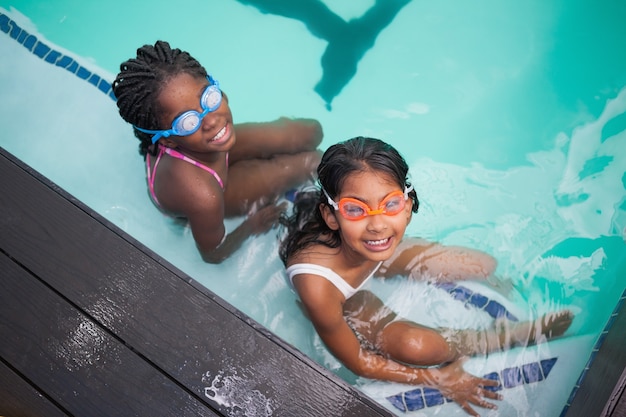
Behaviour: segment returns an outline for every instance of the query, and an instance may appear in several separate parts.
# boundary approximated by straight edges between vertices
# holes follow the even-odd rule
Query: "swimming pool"
[[[502,413],[509,409],[524,415],[556,415],[564,406],[598,336],[614,307],[623,299],[626,214],[626,58],[619,46],[626,38],[624,5],[598,6],[584,2],[526,3],[519,5],[484,2],[480,6],[394,2],[396,15],[385,27],[383,19],[375,43],[362,54],[352,78],[342,74],[340,66],[322,65],[320,60],[332,42],[358,51],[357,39],[315,37],[309,31],[324,25],[311,19],[306,23],[270,14],[233,0],[220,3],[219,17],[210,2],[188,2],[184,11],[133,4],[23,4],[0,1],[6,19],[2,21],[2,122],[4,132],[0,144],[199,281],[297,347],[375,397],[386,389],[354,378],[326,353],[295,305],[276,255],[274,233],[248,242],[241,255],[218,267],[201,263],[189,232],[160,215],[147,198],[141,161],[131,129],[120,120],[106,87],[121,62],[131,56],[139,45],[162,38],[193,53],[218,78],[229,95],[236,121],[264,121],[283,115],[319,118],[327,134],[323,146],[361,133],[392,142],[407,157],[424,206],[409,228],[409,234],[480,248],[498,257],[500,276],[511,279],[516,288],[510,308],[528,305],[534,314],[568,305],[579,314],[568,338],[525,353],[502,354],[500,370],[536,363],[537,350],[548,361],[554,352],[571,351],[574,360],[566,373],[555,367],[546,381],[506,390]],[[377,2],[326,2],[328,9],[345,20],[360,17]],[[429,294],[433,312],[452,305],[464,312],[464,304],[440,291],[416,286],[403,290]],[[11,36],[10,21],[37,37],[41,44],[24,35]],[[477,374],[493,370],[478,360],[470,365]],[[300,2],[310,17],[318,2]],[[385,398],[396,392],[380,395],[381,404],[401,413]],[[432,315],[431,319],[458,319],[458,315]],[[591,29],[582,38],[578,29],[583,25]],[[440,408],[446,405],[420,409],[433,413]],[[412,307],[398,299],[399,308]]]

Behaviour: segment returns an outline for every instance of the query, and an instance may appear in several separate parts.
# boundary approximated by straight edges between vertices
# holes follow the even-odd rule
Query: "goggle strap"
[[[136,129],[144,133],[153,134],[155,134],[161,132],[160,130],[150,130],[141,128],[133,125]]]
[[[322,190],[327,199],[329,205],[330,205],[336,210],[340,209],[339,208],[337,203],[333,200],[331,198],[327,192],[322,186],[321,188]]]
[[[136,126],[134,126],[136,129],[140,131],[149,134],[153,134],[154,136],[150,139],[153,144],[157,142],[161,137],[167,137],[170,135],[169,131],[143,129]]]
[[[404,193],[405,200],[408,199],[408,194],[414,189],[413,185],[411,185],[408,187],[405,186]]]
[[[161,137],[169,137],[171,133],[171,129],[167,130],[154,130],[144,129],[133,125],[133,127],[142,132],[155,135],[151,138],[153,144],[157,142]],[[206,78],[209,82],[211,86],[215,86],[221,93],[221,89],[219,87],[219,83],[217,80],[213,79],[211,75],[207,75]]]

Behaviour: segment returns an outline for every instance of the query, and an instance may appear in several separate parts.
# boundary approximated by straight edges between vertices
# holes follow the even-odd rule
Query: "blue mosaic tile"
[[[79,66],[77,62],[72,60],[72,61],[68,67],[66,67],[67,70],[72,73],[76,74],[76,73],[79,68]]]
[[[489,386],[485,387],[485,389],[490,391],[495,392],[499,391],[503,389],[502,383],[498,372],[493,372],[483,376],[483,378],[492,380],[498,382],[498,386]]]
[[[444,404],[445,400],[442,394],[439,390],[431,388],[425,387],[424,386],[423,391],[426,407],[430,407]]]
[[[96,87],[101,91],[109,96],[112,100],[116,101],[116,98],[111,89],[111,84],[103,79],[98,75],[93,73],[81,66],[71,58],[62,54],[61,52],[54,50],[44,43],[38,40],[38,38],[24,30],[5,14],[0,13],[0,30],[8,35],[26,48],[30,52],[49,63],[64,68],[70,72],[85,80]]]
[[[535,362],[533,363],[526,364],[522,366],[522,372],[524,379],[525,384],[542,381],[543,379],[542,371],[539,363]]]
[[[22,44],[25,48],[32,52],[35,45],[37,44],[38,40],[36,36],[32,35],[29,34],[28,36]]]
[[[524,382],[522,375],[521,369],[518,367],[505,368],[507,369],[502,370],[501,374],[503,382],[504,388],[512,388],[523,384]]]
[[[553,368],[558,358],[556,357],[553,358],[539,361],[543,372],[544,378],[548,378],[547,377]]]
[[[19,34],[16,40],[21,44],[23,44],[26,39],[30,34],[24,30],[22,30]]]
[[[92,74],[87,81],[91,84],[97,87],[100,81],[100,77],[98,75],[94,74]]]
[[[51,52],[45,57],[45,61],[53,64],[63,55],[57,51],[53,50],[51,50]]]
[[[425,408],[425,405],[421,388],[405,392],[403,398],[406,405],[407,411],[413,411]]]
[[[86,80],[91,74],[91,72],[85,68],[81,66],[80,66],[77,71],[76,74],[79,78],[84,79]]]
[[[518,318],[507,310],[503,305],[479,293],[474,292],[468,288],[452,283],[436,283],[435,286],[446,291],[455,299],[464,302],[468,305],[481,309],[494,318],[506,318],[512,321],[518,321]]]
[[[492,372],[483,376],[483,378],[498,382],[498,386],[484,388],[491,391],[499,391],[505,388],[513,388],[521,385],[535,383],[545,380],[559,358],[555,357],[537,362],[526,363],[519,367],[512,367],[506,368],[499,372]],[[453,401],[443,396],[439,390],[431,388],[424,387],[396,394],[387,398],[394,407],[403,412],[418,410],[427,407],[439,406],[447,402]]]
[[[46,45],[38,41],[32,53],[41,58],[43,58],[49,53],[51,49]]]
[[[519,319],[509,311],[507,309],[505,316],[508,320],[513,321],[519,321]]]
[[[453,296],[454,299],[461,301],[465,301],[469,299],[472,295],[474,293],[470,290],[466,288],[461,286],[457,286],[457,287],[450,290],[449,289],[449,293]]]
[[[407,410],[403,400],[403,395],[402,393],[391,396],[387,397],[387,398],[393,406],[403,412],[406,412]]]
[[[433,284],[437,287],[445,290],[449,292],[449,291],[453,289],[457,286],[455,283],[445,282],[440,282]]]
[[[11,21],[9,23],[10,28],[11,26],[9,33],[10,37],[17,40],[22,30],[15,22]]]
[[[108,94],[111,89],[111,84],[105,80],[101,78],[97,86],[98,88],[99,89],[106,94]]]
[[[10,29],[10,28],[9,24],[10,20],[7,16],[1,13],[0,14],[0,30],[5,33],[8,33]]]
[[[496,318],[506,318],[512,321],[518,321],[518,319],[513,315],[501,304],[491,299],[484,308],[483,310],[487,312],[491,317]]]
[[[61,58],[57,60],[56,65],[63,68],[66,68],[74,62],[70,57],[66,56],[62,56]]]
[[[478,293],[474,293],[471,297],[469,301],[470,304],[478,308],[483,308],[490,301],[487,297],[483,295]]]

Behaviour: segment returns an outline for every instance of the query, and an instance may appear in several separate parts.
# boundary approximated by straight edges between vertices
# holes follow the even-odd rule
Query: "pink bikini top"
[[[156,205],[160,207],[160,205],[154,191],[154,179],[157,167],[164,153],[176,158],[192,164],[212,174],[219,184],[223,191],[224,189],[224,184],[222,180],[215,170],[192,159],[175,150],[159,144],[159,151],[154,166],[151,172],[150,165],[150,154],[146,154],[146,162],[147,178],[151,197]],[[226,155],[226,163],[228,167],[228,152]]]

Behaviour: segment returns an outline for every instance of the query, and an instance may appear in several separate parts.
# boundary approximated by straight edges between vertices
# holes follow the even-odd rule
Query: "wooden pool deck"
[[[265,415],[266,410],[277,416],[392,416],[388,411],[322,367],[190,278],[63,190],[0,148],[0,336],[0,416],[214,416]],[[616,352],[599,368],[591,368],[567,413],[567,417],[624,416],[623,398],[626,321],[622,313],[614,325],[619,332],[608,336],[603,346]],[[600,414],[612,400],[610,414]]]

